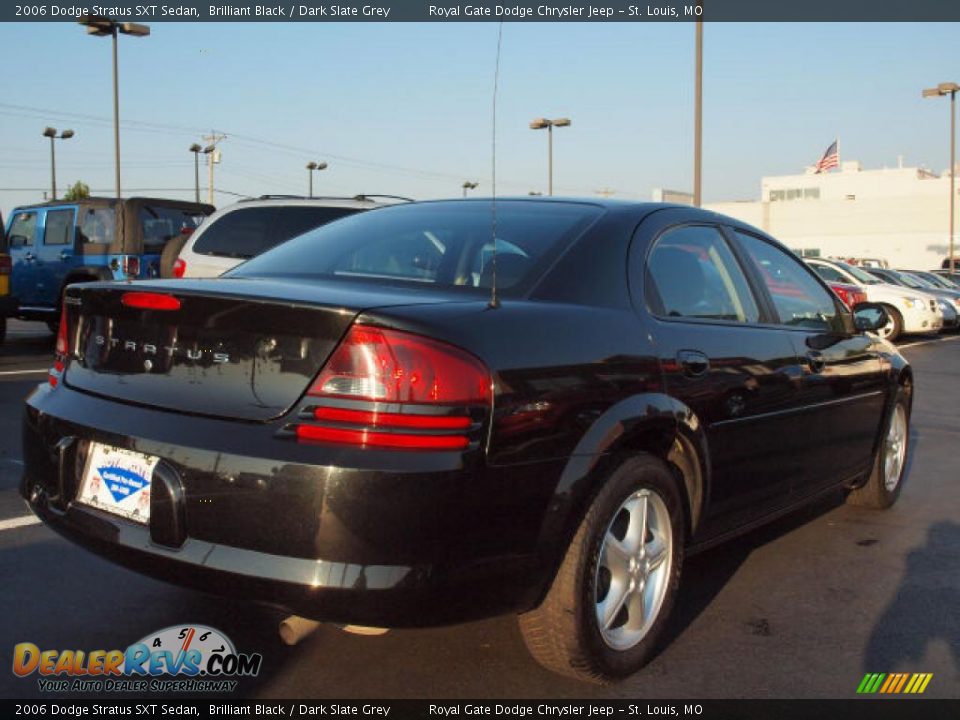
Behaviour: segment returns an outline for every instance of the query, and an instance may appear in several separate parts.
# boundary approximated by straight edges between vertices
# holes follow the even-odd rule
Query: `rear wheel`
[[[877,334],[881,337],[891,342],[895,341],[902,333],[903,329],[903,322],[901,313],[892,306],[884,305],[888,318],[888,323],[878,330]]]
[[[910,410],[909,393],[909,386],[902,386],[898,391],[895,403],[869,479],[864,485],[850,492],[846,500],[851,504],[879,509],[886,509],[892,506],[899,497],[909,452],[909,414]]]
[[[651,456],[638,456],[623,463],[605,483],[582,520],[543,603],[538,608],[519,617],[520,628],[529,651],[538,662],[553,671],[585,681],[604,683],[622,678],[640,669],[651,657],[675,599],[683,560],[684,518],[680,496],[672,473],[662,461]]]

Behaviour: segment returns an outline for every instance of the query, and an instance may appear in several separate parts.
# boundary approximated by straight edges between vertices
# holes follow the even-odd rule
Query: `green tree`
[[[74,201],[90,197],[90,191],[89,186],[81,181],[78,181],[72,185],[63,196],[64,200]]]

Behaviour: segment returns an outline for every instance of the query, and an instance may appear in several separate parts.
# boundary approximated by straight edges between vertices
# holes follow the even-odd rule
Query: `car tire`
[[[897,501],[902,488],[905,471],[908,464],[910,435],[909,426],[911,406],[909,384],[899,387],[871,473],[866,483],[850,492],[847,497],[847,502],[853,505],[878,509],[887,509]]]
[[[603,684],[621,679],[639,670],[651,658],[675,600],[684,556],[685,517],[676,479],[664,462],[648,454],[627,459],[612,473],[595,496],[576,531],[546,596],[537,608],[519,616],[519,626],[526,645],[533,657],[547,669],[580,680]],[[646,522],[646,532],[641,541],[642,522]]]
[[[888,314],[888,323],[876,332],[883,339],[893,342],[899,338],[903,330],[903,324],[902,315],[895,307],[888,305],[882,305]]]
[[[159,274],[160,278],[165,279],[173,278],[173,267],[180,253],[190,237],[182,234],[169,240],[165,245],[161,253],[159,264]]]

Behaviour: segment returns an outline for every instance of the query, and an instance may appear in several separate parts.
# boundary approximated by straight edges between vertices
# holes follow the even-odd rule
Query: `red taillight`
[[[145,292],[124,292],[121,298],[122,304],[132,308],[169,311],[174,310],[179,310],[181,306],[180,300],[173,296],[161,293]]]
[[[181,278],[184,276],[186,269],[186,262],[179,258],[175,260],[172,270],[173,276],[176,278]]]
[[[479,425],[470,415],[470,407],[489,406],[492,394],[490,373],[480,360],[456,347],[420,336],[394,330],[358,325],[351,328],[308,391],[310,398],[369,402],[371,407],[362,409],[327,406],[312,407],[311,422],[298,424],[295,429],[296,437],[302,441],[352,445],[362,447],[419,450],[465,450],[470,444],[469,432],[478,432]],[[391,403],[390,412],[381,412],[374,403]]]
[[[54,363],[48,374],[48,380],[51,387],[57,387],[61,375],[65,367],[65,361],[68,355],[69,347],[68,323],[67,319],[66,302],[63,303],[57,333],[55,348],[55,356]]]
[[[10,255],[0,254],[0,276],[7,276],[11,274],[12,268],[12,261]]]
[[[492,386],[489,373],[480,361],[455,347],[419,336],[393,330],[354,325],[338,347],[308,392],[311,395],[403,403],[468,405],[488,403]]]
[[[124,256],[123,261],[123,271],[126,276],[131,277],[137,277],[140,273],[140,259],[136,256]]]

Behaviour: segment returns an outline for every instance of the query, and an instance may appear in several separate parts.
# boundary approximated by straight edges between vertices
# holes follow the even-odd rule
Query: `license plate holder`
[[[94,442],[91,442],[80,488],[77,498],[78,502],[138,523],[148,524],[150,515],[150,488],[153,471],[159,461],[158,457]]]

